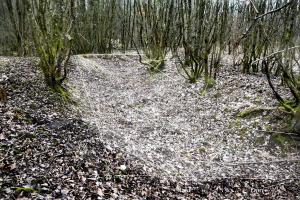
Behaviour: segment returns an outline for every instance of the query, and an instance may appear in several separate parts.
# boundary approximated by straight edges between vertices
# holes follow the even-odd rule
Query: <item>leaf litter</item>
[[[260,101],[254,94],[257,89],[254,83],[265,85],[264,78],[248,75],[237,75],[230,71],[225,71],[215,87],[202,96],[198,94],[204,84],[188,85],[173,69],[174,62],[170,62],[162,73],[150,75],[134,56],[113,57],[109,59],[94,58],[86,59],[75,55],[72,59],[72,69],[68,86],[80,105],[71,107],[61,101],[60,97],[44,86],[42,76],[36,68],[36,58],[3,58],[7,64],[0,67],[1,85],[8,93],[8,101],[4,104],[0,104],[0,198],[9,199],[17,198],[46,199],[58,198],[71,199],[180,199],[260,198],[296,198],[299,193],[299,162],[286,161],[298,157],[298,151],[290,147],[284,154],[281,148],[270,142],[270,137],[254,129],[272,122],[259,116],[249,119],[236,120],[235,115],[241,109],[250,105],[271,106],[276,104],[269,91],[268,95],[259,95]],[[253,141],[259,136],[264,137],[264,143],[255,146]],[[248,92],[250,97],[244,98],[243,87],[252,87]],[[246,128],[245,135],[238,132]],[[262,89],[268,90],[266,86]]]

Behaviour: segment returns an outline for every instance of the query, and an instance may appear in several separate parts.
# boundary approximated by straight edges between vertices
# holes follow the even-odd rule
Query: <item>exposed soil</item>
[[[152,76],[139,64],[134,56],[120,56],[107,59],[85,59],[76,55],[72,60],[72,70],[68,85],[78,104],[71,106],[63,102],[57,94],[53,94],[43,83],[42,75],[37,71],[35,59],[9,58],[0,57],[0,86],[6,90],[8,97],[7,103],[0,103],[0,199],[28,198],[33,199],[110,199],[219,199],[223,198],[236,199],[250,198],[261,199],[299,198],[299,162],[296,162],[299,152],[290,145],[282,145],[274,142],[270,134],[262,132],[268,126],[277,126],[282,119],[274,120],[274,116],[284,116],[276,110],[267,111],[263,114],[237,120],[237,114],[245,108],[254,106],[271,108],[276,105],[263,77],[255,75],[239,75],[234,71],[224,71],[214,88],[208,90],[206,94],[199,95],[203,84],[189,85],[182,77],[178,75],[171,61],[164,72]]]

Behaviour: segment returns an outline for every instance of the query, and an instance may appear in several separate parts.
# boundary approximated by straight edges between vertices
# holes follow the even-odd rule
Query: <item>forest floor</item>
[[[36,68],[36,60],[32,59],[0,57],[0,86],[7,90],[8,102],[0,104],[0,198],[10,199],[21,197],[40,199],[62,198],[69,199],[76,198],[147,199],[218,199],[223,198],[236,199],[249,198],[262,199],[299,198],[300,184],[299,150],[293,138],[285,137],[271,130],[285,129],[288,118],[279,110],[263,75],[241,75],[237,70],[222,68],[215,86],[203,92],[203,82],[191,85],[179,75],[172,59],[168,60],[165,71],[152,75],[138,61],[135,55],[92,56],[73,56],[71,60],[72,68],[68,82],[68,86],[77,104],[71,106],[62,102],[59,96],[51,92],[44,86],[42,76]],[[244,117],[250,109],[260,110]],[[224,58],[223,65],[227,67],[231,63]]]

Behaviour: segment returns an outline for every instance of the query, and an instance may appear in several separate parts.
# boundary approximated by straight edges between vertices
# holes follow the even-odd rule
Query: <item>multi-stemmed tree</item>
[[[169,0],[163,1],[155,0],[4,0],[0,2],[0,51],[10,51],[22,55],[37,55],[40,59],[40,67],[44,74],[46,83],[56,91],[64,91],[62,84],[67,75],[67,63],[71,53],[110,53],[117,45],[124,50],[131,48],[142,49],[147,59],[141,61],[153,71],[160,71],[165,63],[165,57],[170,48],[179,62],[179,72],[192,83],[193,83],[203,76],[207,86],[211,86],[217,77],[221,56],[226,53],[226,46],[232,54],[238,49],[242,50],[242,72],[247,73],[261,71],[268,74],[269,83],[273,89],[271,74],[282,77],[282,81],[289,89],[294,100],[290,102],[281,97],[276,96],[283,106],[294,113],[299,106],[299,74],[296,69],[299,64],[299,49],[300,7],[299,0],[264,1],[254,0],[243,1],[217,0],[212,1],[206,0]]]
[[[141,62],[147,65],[151,71],[160,71],[163,67],[165,63],[165,58],[166,54],[169,49],[170,45],[170,39],[172,27],[174,22],[173,18],[175,10],[174,9],[174,0],[159,1],[155,1],[149,0],[145,1],[137,0],[134,5],[135,5],[136,15],[136,24],[138,31],[138,38],[139,44],[146,56],[148,60]]]
[[[72,32],[75,21],[75,0],[31,0],[30,5],[31,13],[30,18],[32,25],[32,29],[31,31],[36,50],[36,52],[40,59],[39,66],[43,73],[47,84],[49,86],[54,90],[60,92],[64,92],[64,88],[62,86],[63,81],[66,79],[67,73],[67,63],[70,57],[72,42]]]
[[[216,77],[220,63],[221,54],[225,49],[227,41],[226,35],[228,31],[229,22],[228,24],[229,1],[192,1],[180,0],[178,6],[179,10],[178,15],[178,23],[180,30],[177,36],[175,48],[183,47],[184,51],[184,56],[183,61],[178,55],[177,57],[184,73],[183,75],[192,83],[196,82],[203,75],[207,86],[211,85]],[[181,41],[181,43],[177,43],[177,41]]]

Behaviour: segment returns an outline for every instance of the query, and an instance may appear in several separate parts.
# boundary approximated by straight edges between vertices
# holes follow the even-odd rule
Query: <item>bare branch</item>
[[[241,41],[246,38],[255,25],[258,20],[269,14],[277,12],[285,8],[291,4],[294,0],[292,0],[289,2],[278,8],[267,12],[263,14],[259,15],[259,13],[255,5],[252,1],[253,0],[250,0],[251,4],[255,10],[255,11],[257,15],[253,20],[253,21],[249,27],[246,31],[237,41],[235,46],[238,46]]]
[[[265,60],[274,56],[281,53],[295,49],[300,48],[300,46],[293,46],[295,47],[291,47],[283,50],[280,50],[269,55],[262,58],[256,60],[251,63],[252,64],[254,64],[260,61]]]
[[[269,14],[280,11],[281,10],[290,5],[294,0],[291,0],[291,1],[278,8],[267,12],[263,14],[256,17],[255,20],[257,20]]]

